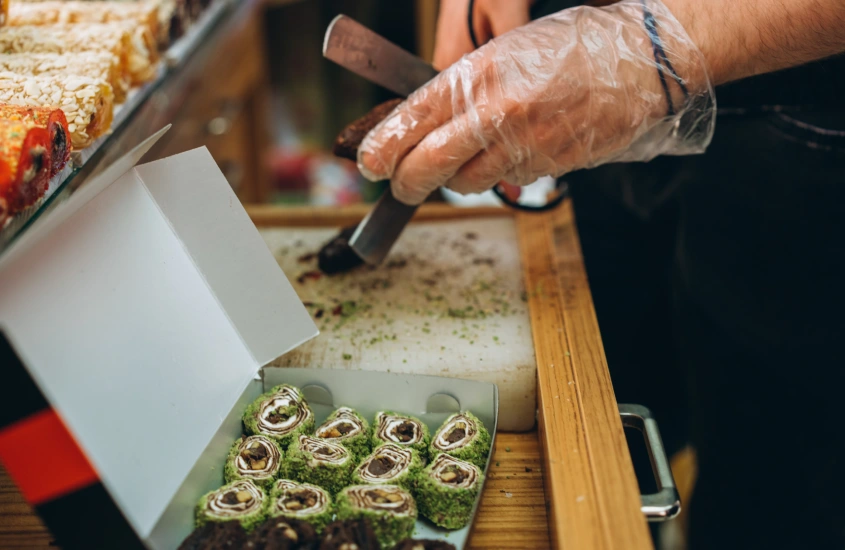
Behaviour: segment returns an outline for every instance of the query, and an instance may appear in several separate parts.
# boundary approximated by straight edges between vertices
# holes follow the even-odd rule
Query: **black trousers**
[[[845,377],[845,133],[828,132],[774,113],[751,117],[720,117],[713,143],[705,155],[683,158],[665,157],[645,164],[613,165],[569,176],[585,261],[618,401],[641,403],[654,411],[669,452],[691,443],[697,451],[699,471],[692,502],[684,503],[690,513],[690,548],[695,549],[845,548],[845,427],[840,416]]]

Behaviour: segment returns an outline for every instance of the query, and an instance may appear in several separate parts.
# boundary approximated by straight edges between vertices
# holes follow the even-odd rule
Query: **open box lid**
[[[235,402],[261,366],[318,334],[317,328],[207,150],[199,149],[136,167],[136,163],[166,129],[156,134],[80,189],[22,235],[0,259],[0,323],[45,396],[62,417],[137,534],[145,538]]]

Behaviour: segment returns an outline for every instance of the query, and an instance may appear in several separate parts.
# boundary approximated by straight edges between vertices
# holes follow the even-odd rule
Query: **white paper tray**
[[[246,388],[189,474],[157,523],[147,542],[153,548],[176,548],[194,528],[195,506],[202,495],[223,485],[223,468],[228,451],[233,443],[242,433],[242,414],[247,405],[275,385],[286,383],[302,388],[319,424],[337,407],[345,405],[355,409],[371,422],[379,410],[393,410],[415,416],[427,424],[432,434],[450,414],[459,410],[470,411],[480,419],[491,434],[491,450],[495,442],[498,412],[498,387],[490,383],[430,376],[347,370],[268,367],[262,370],[262,379],[255,380]],[[421,516],[412,537],[445,540],[459,549],[465,548],[472,523],[463,528],[449,531],[435,526]],[[483,490],[483,485],[471,514],[474,521]],[[484,471],[486,480],[490,462],[489,456]],[[333,404],[326,404],[329,395]]]

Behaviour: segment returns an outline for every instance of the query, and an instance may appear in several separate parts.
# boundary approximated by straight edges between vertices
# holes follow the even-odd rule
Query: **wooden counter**
[[[474,550],[505,549],[531,549],[542,550],[550,547],[544,499],[540,450],[537,432],[523,434],[499,434],[494,452],[490,472],[478,517],[475,523],[469,547]],[[20,495],[4,470],[0,466],[0,548],[57,548],[51,545],[52,538],[50,534]]]
[[[525,434],[499,433],[488,482],[469,545],[472,549],[539,549],[552,547],[570,549],[652,549],[645,518],[641,515],[638,489],[606,364],[570,205],[546,214],[524,214],[496,208],[461,210],[442,205],[426,205],[417,212],[417,220],[446,219],[470,215],[515,215],[520,242],[538,369],[538,431]],[[47,547],[52,539],[12,485],[5,473],[0,469],[0,547]],[[356,222],[368,211],[366,206],[338,209],[303,208],[281,211],[274,207],[255,207],[247,209],[257,224],[283,216],[294,225],[341,225]]]

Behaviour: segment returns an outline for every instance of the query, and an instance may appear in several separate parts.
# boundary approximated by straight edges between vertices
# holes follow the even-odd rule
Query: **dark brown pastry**
[[[247,534],[238,521],[228,521],[226,522],[210,522],[194,530],[183,542],[179,547],[179,550],[234,550],[244,548],[247,543]]]
[[[358,226],[353,226],[342,229],[340,233],[320,249],[318,256],[318,266],[321,271],[328,275],[349,271],[349,270],[362,264],[363,260],[355,252],[349,245],[349,241]]]
[[[392,550],[456,550],[455,546],[447,542],[441,540],[421,539],[410,539],[410,538],[399,542]]]
[[[342,158],[346,158],[357,162],[357,156],[358,148],[367,134],[380,122],[397,106],[404,100],[397,98],[385,102],[378,105],[362,117],[349,124],[339,135],[336,139],[333,149],[334,155]]]
[[[357,550],[380,550],[380,545],[372,528],[366,520],[348,520],[346,521],[336,521],[330,524],[325,528],[319,550],[338,550],[342,548],[354,548]]]
[[[313,527],[307,522],[290,518],[279,517],[268,519],[254,530],[250,535],[246,547],[250,550],[315,550],[319,540]]]

